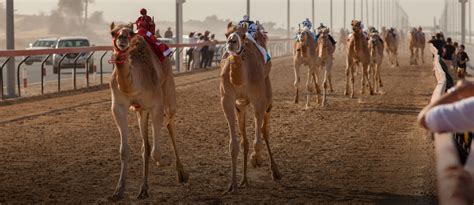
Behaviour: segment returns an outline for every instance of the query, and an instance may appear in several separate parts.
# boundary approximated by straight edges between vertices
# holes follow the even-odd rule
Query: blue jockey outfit
[[[254,38],[257,31],[257,26],[254,21],[250,21],[248,15],[244,15],[243,20],[242,19],[239,23],[239,26],[243,26],[244,22],[248,24],[248,30],[246,34],[247,39],[248,39],[254,43],[257,47],[261,53],[264,57],[264,63],[266,63],[271,60],[270,54],[266,51],[266,49],[261,46],[256,42]]]

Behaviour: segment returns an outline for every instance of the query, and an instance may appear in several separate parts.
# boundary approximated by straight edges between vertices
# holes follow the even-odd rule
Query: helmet
[[[141,16],[142,15],[146,15],[147,14],[147,10],[144,8],[143,7],[140,11]]]
[[[249,16],[248,15],[244,15],[243,18],[244,21],[249,21]]]

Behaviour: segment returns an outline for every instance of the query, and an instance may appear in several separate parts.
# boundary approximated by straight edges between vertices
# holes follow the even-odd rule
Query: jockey
[[[316,42],[318,40],[320,35],[323,28],[328,28],[322,24],[324,23],[320,23],[320,26],[318,28],[318,33],[315,38]],[[328,33],[329,39],[334,46],[336,43],[336,42],[333,37],[329,34]]]
[[[369,34],[375,34],[379,35],[379,32],[375,27],[370,27],[368,28]],[[378,38],[381,43],[383,44],[384,43],[381,37],[379,36],[379,38]]]
[[[136,33],[141,36],[143,36],[148,43],[151,47],[155,54],[159,57],[160,61],[164,61],[166,57],[168,57],[172,55],[173,51],[166,44],[161,42],[156,38],[154,34],[155,28],[155,24],[153,20],[150,16],[147,15],[147,10],[143,8],[140,11],[141,16],[137,19],[135,23],[137,28]]]
[[[239,22],[239,26],[243,26],[244,23],[248,23],[246,37],[252,42],[253,42],[264,57],[264,63],[267,63],[271,59],[270,55],[266,50],[266,49],[259,45],[254,38],[255,38],[255,34],[257,31],[257,26],[255,23],[255,22],[249,20],[249,16],[248,15],[244,15],[242,20]]]
[[[396,36],[396,30],[392,27],[391,27],[388,32],[389,33],[395,38]]]
[[[314,30],[312,28],[312,24],[310,20],[308,19],[310,18],[306,18],[300,25],[303,25],[303,29],[307,31],[309,31],[313,38],[313,39],[317,40]]]

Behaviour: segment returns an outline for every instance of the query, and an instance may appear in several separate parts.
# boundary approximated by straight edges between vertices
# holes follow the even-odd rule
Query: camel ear
[[[228,29],[232,27],[233,26],[232,22],[229,22],[227,26]]]
[[[115,24],[113,21],[110,26],[111,35],[113,38],[115,34],[114,30],[115,28]]]

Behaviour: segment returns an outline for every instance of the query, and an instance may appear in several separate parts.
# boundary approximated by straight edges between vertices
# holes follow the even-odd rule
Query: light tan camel
[[[370,65],[369,63],[370,70],[370,74],[372,77],[374,88],[374,92],[377,93],[379,92],[379,87],[383,87],[382,79],[381,78],[380,74],[381,66],[383,61],[384,53],[384,46],[383,42],[381,38],[377,32],[375,32],[370,34],[368,45],[369,49],[370,57]]]
[[[255,138],[253,143],[254,151],[252,152],[250,162],[255,167],[260,167],[263,161],[261,152],[263,148],[262,135],[268,150],[270,161],[270,166],[273,180],[278,180],[282,178],[273,157],[269,142],[269,130],[268,126],[272,104],[272,90],[269,75],[270,67],[264,65],[264,59],[255,44],[246,38],[247,28],[248,27],[245,23],[242,27],[229,23],[227,29],[227,42],[226,44],[227,52],[221,61],[221,80],[220,87],[222,107],[229,126],[230,134],[230,149],[232,161],[232,177],[227,192],[233,192],[237,187],[237,159],[239,151],[239,141],[236,134],[235,125],[237,115],[241,138],[240,145],[244,151],[243,177],[240,186],[247,187],[247,161],[249,148],[249,144],[247,139],[245,123],[245,113],[246,109],[249,104],[253,105],[255,112]]]
[[[121,140],[120,150],[121,168],[120,176],[114,195],[108,199],[115,201],[122,199],[124,195],[127,174],[129,154],[128,135],[128,127],[127,116],[129,108],[137,112],[137,115],[142,139],[143,177],[140,191],[137,198],[142,199],[149,197],[147,180],[149,171],[149,160],[150,156],[160,166],[169,166],[172,161],[170,157],[161,153],[160,148],[160,131],[163,124],[167,126],[172,143],[176,160],[176,168],[179,182],[187,182],[188,176],[185,172],[179,157],[175,141],[175,135],[176,131],[174,121],[176,109],[176,99],[175,86],[170,62],[168,58],[161,63],[143,37],[134,34],[132,25],[120,25],[116,26],[113,22],[110,27],[113,40],[114,53],[112,61],[114,62],[115,68],[112,74],[110,84],[112,97],[111,110],[120,134]],[[151,117],[153,136],[152,148],[148,141],[148,121],[150,115]]]
[[[348,46],[347,53],[347,58],[346,63],[347,65],[345,73],[346,75],[346,86],[344,94],[349,95],[352,99],[354,96],[354,74],[357,65],[361,64],[362,66],[363,73],[361,81],[361,94],[365,93],[365,87],[367,83],[370,91],[370,95],[374,95],[373,89],[369,77],[369,64],[370,56],[368,48],[368,42],[366,38],[363,33],[361,26],[361,22],[357,20],[352,20],[352,24],[351,22],[353,33],[349,37],[347,41]]]
[[[399,67],[398,54],[399,39],[399,35],[396,34],[394,29],[393,31],[389,30],[390,31],[385,32],[382,37],[384,39],[386,51],[388,55],[389,59],[389,63],[393,66],[391,67]]]
[[[328,87],[329,87],[330,92],[334,92],[333,90],[331,76],[331,71],[334,57],[335,47],[329,38],[329,29],[327,28],[322,28],[320,31],[320,35],[318,39],[317,49],[318,53],[319,62],[318,66],[320,67],[320,70],[324,70],[323,91],[322,107],[326,105],[326,98]]]
[[[293,54],[294,69],[295,79],[294,83],[295,91],[295,95],[294,102],[298,103],[299,99],[300,67],[303,66],[308,66],[308,71],[306,84],[307,92],[307,97],[306,108],[309,108],[310,103],[311,95],[314,95],[314,91],[316,91],[318,105],[321,101],[320,96],[320,88],[318,84],[318,76],[317,69],[318,59],[316,51],[316,42],[313,36],[308,30],[302,29],[298,29],[298,40],[294,43]]]
[[[414,28],[410,30],[410,33],[408,37],[409,47],[411,55],[410,58],[410,65],[418,65],[418,58],[420,58],[419,53],[421,50],[421,59],[423,64],[425,63],[424,58],[425,39],[425,35],[422,31],[418,31]]]

